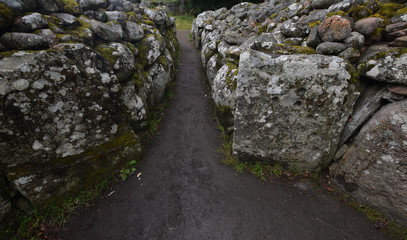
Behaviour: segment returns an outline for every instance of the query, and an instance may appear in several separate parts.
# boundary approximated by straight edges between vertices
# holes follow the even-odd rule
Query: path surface
[[[249,174],[236,174],[233,169],[221,164],[222,156],[216,151],[221,145],[220,134],[214,122],[209,98],[205,96],[206,92],[201,73],[198,54],[189,41],[187,31],[179,31],[178,36],[182,52],[182,63],[178,73],[174,100],[161,124],[159,135],[154,138],[142,164],[138,169],[142,173],[140,181],[134,176],[114,187],[114,192],[110,197],[97,201],[95,205],[83,211],[67,225],[69,232],[63,239],[121,239],[214,240],[305,239],[370,239],[384,239],[371,223],[367,219],[351,209],[342,205],[326,195],[312,190],[304,191],[278,181],[264,184]]]

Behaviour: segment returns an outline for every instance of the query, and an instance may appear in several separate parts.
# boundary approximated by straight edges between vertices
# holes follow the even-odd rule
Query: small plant
[[[243,173],[244,170],[246,166],[245,165],[242,161],[241,163],[235,165],[236,171],[239,173]]]
[[[137,162],[135,161],[137,160],[133,160],[129,162],[127,168],[122,168],[120,171],[120,176],[122,180],[125,180],[130,176],[135,173],[136,169],[135,166]]]
[[[280,164],[275,164],[277,165],[271,166],[269,167],[269,171],[270,175],[274,176],[279,177],[283,175],[283,170]]]

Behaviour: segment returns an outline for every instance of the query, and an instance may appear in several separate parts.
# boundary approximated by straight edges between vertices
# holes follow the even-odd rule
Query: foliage
[[[190,15],[177,15],[176,14],[175,19],[177,30],[188,30],[190,31],[192,27],[192,23],[194,19],[194,16]]]
[[[126,168],[122,168],[120,171],[120,176],[122,180],[125,180],[130,176],[134,174],[136,170],[135,166],[137,162],[136,160],[133,160],[129,162]]]

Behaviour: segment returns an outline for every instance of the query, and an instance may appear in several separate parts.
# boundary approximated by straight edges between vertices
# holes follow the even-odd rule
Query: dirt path
[[[371,223],[364,217],[347,207],[342,206],[330,197],[312,190],[304,191],[280,182],[264,184],[249,174],[235,174],[234,170],[221,164],[222,156],[216,151],[221,145],[220,135],[213,120],[210,102],[204,87],[198,54],[189,41],[187,31],[179,31],[178,36],[182,51],[182,62],[177,77],[175,98],[160,126],[160,132],[148,149],[145,160],[138,170],[142,173],[140,181],[135,176],[115,186],[114,192],[110,197],[97,201],[95,205],[87,209],[67,225],[69,232],[65,239],[118,239],[215,240],[302,239],[384,239]]]

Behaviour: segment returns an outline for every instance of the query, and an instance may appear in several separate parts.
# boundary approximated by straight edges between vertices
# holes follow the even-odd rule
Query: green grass
[[[172,16],[176,18],[175,19],[177,30],[191,30],[192,26],[192,23],[195,17],[190,15],[178,15],[176,16]]]

